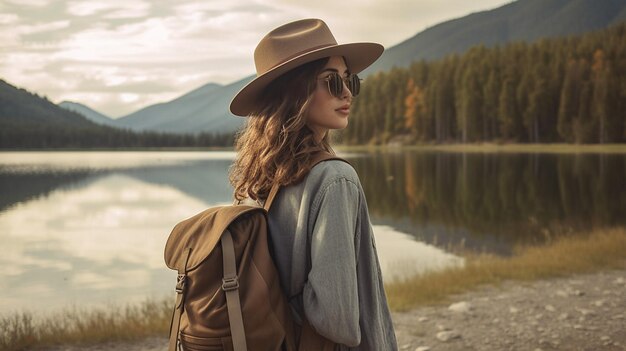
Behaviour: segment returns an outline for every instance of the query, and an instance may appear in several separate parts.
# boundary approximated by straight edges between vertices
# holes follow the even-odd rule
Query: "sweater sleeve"
[[[308,321],[319,334],[335,342],[352,347],[359,345],[361,338],[359,323],[359,307],[357,283],[355,242],[358,238],[356,225],[359,202],[359,190],[355,183],[345,178],[338,178],[330,183],[318,193],[311,209],[313,214],[317,211],[312,225],[311,248],[311,267],[303,293],[304,310]]]

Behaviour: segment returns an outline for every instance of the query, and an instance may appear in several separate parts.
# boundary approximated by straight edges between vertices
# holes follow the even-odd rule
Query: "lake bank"
[[[452,143],[448,144],[429,144],[407,145],[352,145],[334,144],[333,147],[338,152],[390,151],[404,150],[421,151],[471,152],[493,153],[498,152],[523,153],[607,153],[626,154],[626,144],[564,144],[560,143],[550,144],[497,143],[479,143],[459,144]],[[140,151],[156,152],[165,151],[179,151],[183,152],[194,151],[202,152],[205,151],[235,151],[234,147],[148,147],[126,148],[103,148],[81,149],[73,148],[17,149],[0,149],[0,153],[5,152],[54,152],[77,151],[91,152],[94,151],[113,151],[111,152]]]
[[[424,306],[405,312],[393,312],[393,320],[400,350],[462,351],[543,350],[624,350],[626,345],[626,313],[626,300],[622,298],[626,288],[626,268],[619,270],[610,270],[561,278],[546,279],[527,283],[507,282],[497,287],[489,286],[470,292],[454,296],[452,305]],[[95,345],[69,345],[41,348],[46,351],[112,351],[116,350],[137,351],[167,351],[167,337],[155,336],[140,340],[128,342],[109,341]]]
[[[527,144],[513,143],[509,144],[483,143],[472,143],[470,144],[432,144],[410,145],[388,145],[376,146],[372,145],[350,146],[340,145],[335,148],[339,151],[351,152],[378,151],[396,151],[400,150],[421,151],[457,152],[478,153],[569,153],[573,154],[582,153],[595,153],[626,154],[626,144]]]
[[[512,259],[467,255],[471,262],[464,268],[428,274],[400,284],[387,286],[390,305],[393,309],[409,311],[409,315],[420,316],[419,308],[429,308],[444,314],[446,308],[443,303],[452,303],[461,294],[470,294],[474,291],[498,291],[497,283],[503,283],[503,289],[522,287],[533,281],[548,282],[568,281],[559,277],[572,277],[577,281],[577,275],[584,273],[591,277],[606,271],[625,268],[624,255],[626,251],[626,228],[616,228],[585,236],[565,237],[545,246],[522,248]],[[39,322],[34,321],[34,316],[25,314],[11,316],[0,319],[0,349],[7,350],[31,349],[37,347],[46,349],[58,345],[98,344],[100,346],[65,346],[51,350],[109,350],[118,349],[121,341],[124,345],[139,344],[137,350],[152,350],[141,346],[144,340],[134,344],[133,340],[141,340],[166,335],[171,311],[171,301],[150,301],[138,306],[123,307],[104,311],[64,311]],[[414,330],[420,331],[419,316],[405,326],[406,312],[394,312],[394,322],[404,325],[398,328],[399,337]],[[464,275],[471,278],[461,285],[456,282]],[[541,294],[536,294],[534,304],[542,304]],[[413,345],[413,341],[408,342],[402,339],[401,343]],[[524,298],[524,289],[518,297]],[[566,286],[559,289],[567,292]],[[534,298],[528,294],[528,299]],[[483,318],[490,318],[488,314]]]

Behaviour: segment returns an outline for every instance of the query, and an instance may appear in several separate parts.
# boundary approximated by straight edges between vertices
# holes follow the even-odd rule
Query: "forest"
[[[505,142],[530,143],[618,143],[626,141],[626,22],[616,26],[584,35],[541,40],[534,43],[518,42],[490,48],[476,46],[462,54],[453,54],[433,62],[419,61],[406,68],[395,68],[369,76],[363,81],[361,93],[353,102],[350,126],[338,136],[345,144],[385,144]]]

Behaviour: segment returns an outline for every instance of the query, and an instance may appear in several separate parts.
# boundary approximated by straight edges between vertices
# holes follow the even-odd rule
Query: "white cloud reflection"
[[[81,189],[55,190],[46,197],[15,206],[0,215],[0,240],[3,244],[0,248],[1,282],[11,282],[11,289],[0,289],[0,313],[16,308],[45,309],[77,303],[83,305],[107,301],[127,294],[137,299],[152,295],[160,296],[168,290],[161,290],[163,281],[171,282],[172,273],[164,266],[163,253],[165,243],[170,231],[177,222],[206,208],[205,203],[169,187],[150,184],[119,174],[113,174],[96,180]],[[155,280],[155,274],[163,278],[161,282]]]
[[[385,282],[400,280],[430,271],[444,269],[442,268],[461,266],[464,264],[464,259],[444,251],[432,245],[427,244],[414,240],[410,235],[396,231],[389,226],[375,225],[373,227],[376,239],[376,245],[381,266],[381,269]]]

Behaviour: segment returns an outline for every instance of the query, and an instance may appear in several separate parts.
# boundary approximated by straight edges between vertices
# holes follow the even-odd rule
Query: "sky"
[[[308,1],[274,0],[201,1],[193,0],[0,0],[0,78],[13,85],[43,96],[56,103],[67,100],[82,103],[112,118],[118,118],[155,103],[166,102],[208,83],[229,84],[255,73],[252,53],[258,42],[267,32],[285,23],[304,18],[321,18],[327,23],[339,43],[370,41],[379,43],[389,48],[438,23],[475,12],[493,9],[513,0],[320,0]]]

